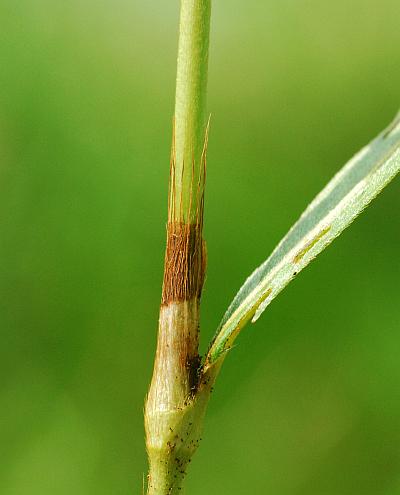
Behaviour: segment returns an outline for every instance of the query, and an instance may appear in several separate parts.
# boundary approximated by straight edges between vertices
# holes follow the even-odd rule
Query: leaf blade
[[[266,308],[288,283],[338,236],[366,207],[397,174],[400,170],[400,113],[394,121],[376,138],[356,154],[331,180],[306,209],[301,216],[274,250],[270,257],[249,276],[234,298],[223,318],[207,354],[205,366],[211,365],[230,348],[239,331],[251,319],[254,323]]]

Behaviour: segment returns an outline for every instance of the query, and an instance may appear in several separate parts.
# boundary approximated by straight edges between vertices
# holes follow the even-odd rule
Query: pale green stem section
[[[146,444],[149,460],[148,495],[176,495],[180,493],[188,465],[200,442],[204,416],[212,388],[219,369],[219,362],[192,380],[186,359],[197,352],[198,310],[198,301],[189,301],[172,303],[160,309],[159,336],[153,377],[146,403],[145,413]]]
[[[201,160],[205,137],[206,119],[206,95],[208,68],[208,53],[210,22],[211,0],[181,0],[181,6],[176,88],[175,115],[175,187],[173,200],[176,206],[175,213],[175,220],[192,222],[195,217],[196,207],[195,202],[191,198],[192,184],[200,174]],[[193,181],[193,171],[195,177]]]

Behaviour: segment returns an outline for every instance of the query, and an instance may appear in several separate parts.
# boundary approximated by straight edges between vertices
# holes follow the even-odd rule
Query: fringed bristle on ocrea
[[[175,131],[173,137],[171,156],[168,210],[167,239],[162,296],[162,304],[166,305],[172,302],[185,301],[195,298],[200,298],[205,276],[206,264],[206,250],[205,243],[202,237],[204,205],[204,198],[206,171],[206,159],[209,123],[206,128],[203,147],[199,164],[197,164],[194,156],[189,171],[184,163],[177,173],[175,146]],[[188,172],[190,174],[188,182],[190,184],[185,198],[183,197],[185,176]],[[179,187],[176,186],[179,180]]]

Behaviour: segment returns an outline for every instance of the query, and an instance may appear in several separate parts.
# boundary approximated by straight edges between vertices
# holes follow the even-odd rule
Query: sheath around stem
[[[150,467],[148,479],[148,495],[159,495],[179,493],[187,466],[199,443],[203,417],[210,393],[211,383],[200,373],[200,358],[198,354],[200,300],[206,268],[206,255],[205,244],[202,238],[206,144],[208,138],[206,133],[199,178],[193,181],[193,166],[192,175],[189,208],[196,202],[196,215],[192,223],[185,222],[183,215],[179,221],[174,221],[175,201],[170,201],[162,296],[160,312],[157,348],[153,374],[145,410],[146,442]],[[170,188],[173,192],[176,179],[173,153],[171,167]]]

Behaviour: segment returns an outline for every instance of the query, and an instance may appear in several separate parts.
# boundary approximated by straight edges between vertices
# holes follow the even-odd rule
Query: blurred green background
[[[167,182],[174,95],[179,1],[3,0],[0,4],[0,447],[0,494],[5,495],[127,495],[141,492],[146,465],[142,411],[155,348],[164,249]],[[400,495],[400,402],[399,221],[400,179],[396,180],[346,233],[286,289],[257,324],[246,329],[226,362],[209,409],[203,441],[186,481],[190,495],[264,493],[278,495]],[[331,3],[314,0],[215,0],[213,5],[208,106],[212,113],[205,223],[209,262],[202,314],[202,346],[204,350],[231,298],[252,269],[263,261],[311,199],[344,162],[388,124],[400,105],[399,0],[337,0]]]

